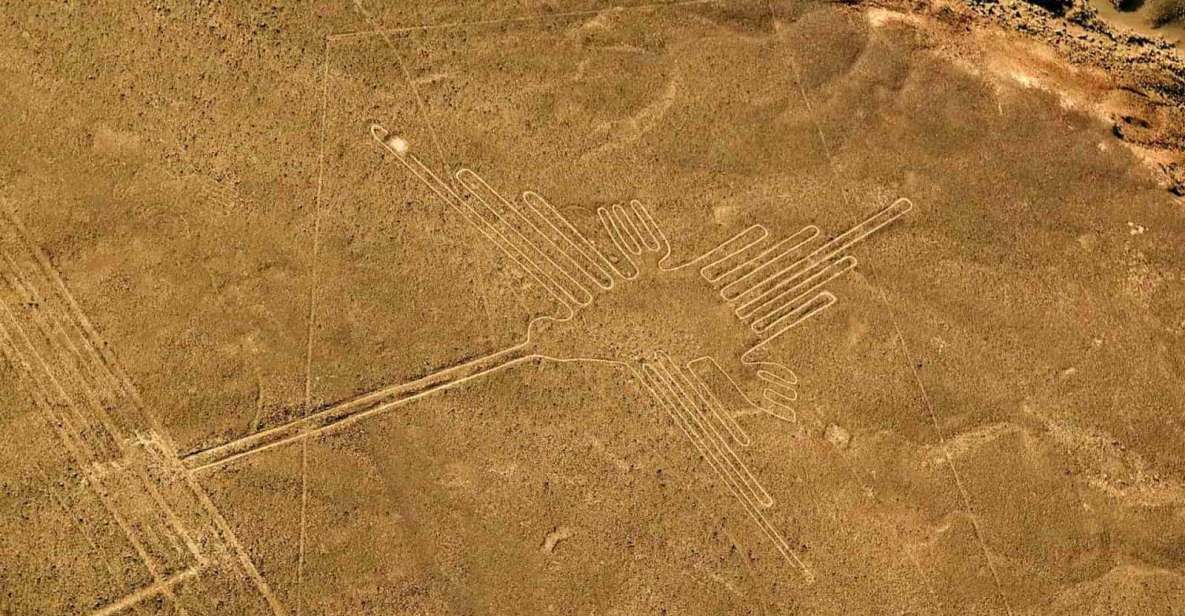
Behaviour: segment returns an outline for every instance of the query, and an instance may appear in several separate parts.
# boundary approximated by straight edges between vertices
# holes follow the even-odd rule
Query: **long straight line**
[[[335,405],[300,419],[185,456],[180,462],[192,472],[207,470],[290,443],[350,425],[364,418],[387,412],[398,406],[434,393],[461,385],[483,375],[503,369],[535,357],[531,347],[526,342],[469,361],[439,370],[418,379],[393,387],[388,387]]]
[[[895,329],[906,361],[912,370],[916,384],[923,399],[940,440],[947,463],[950,468],[964,505],[970,517],[979,547],[995,584],[997,592],[1009,616],[1013,614],[1008,598],[1004,592],[997,570],[992,560],[968,493],[964,487],[954,463],[947,450],[945,441],[936,413],[913,361],[899,323],[882,286],[881,289],[882,300],[889,318]],[[816,128],[829,168],[841,193],[841,198],[850,205],[851,198],[842,186],[842,179],[835,164],[833,155],[821,125],[815,116],[810,100],[802,83],[801,76],[797,61],[792,58],[791,65],[800,94]],[[873,268],[868,267],[869,280],[876,286]],[[773,12],[771,3],[771,17]]]
[[[616,10],[635,10],[721,3],[726,0],[683,0],[670,2],[655,2],[577,10],[518,17],[426,24],[380,29],[336,33],[328,35],[329,40],[335,41],[362,38],[378,35],[383,36],[402,33],[475,26],[515,23],[522,23],[587,15],[593,15]]]
[[[967,491],[947,446],[945,437],[936,412],[915,364],[907,342],[898,323],[894,317],[893,323],[898,341],[905,360],[909,365],[915,381],[940,442],[946,463],[950,469],[956,485],[968,513],[975,534],[1008,615],[1013,613],[1007,597],[1004,593],[998,573],[990,557],[982,531]],[[888,302],[887,295],[882,287],[881,292],[887,310],[892,314],[892,310]]]
[[[797,60],[791,56],[790,63],[796,85],[805,107],[814,125],[831,174],[844,202],[850,206],[851,199],[842,186],[842,178],[835,164],[831,149],[821,125],[815,115],[813,106],[802,82],[801,73]],[[1007,613],[1011,616],[1012,610],[1000,584],[999,578],[990,557],[971,508],[970,501],[962,487],[957,474],[948,454],[947,458],[955,477],[956,483],[963,497],[964,505],[971,515],[977,539],[986,562],[993,576],[998,593],[1005,606]],[[940,439],[942,435],[932,405],[906,349],[906,360],[914,370],[915,379],[933,419]],[[888,301],[887,296],[882,288],[882,299],[887,313],[904,347],[905,341],[895,314]],[[929,580],[925,576],[909,549],[906,545],[905,551],[917,569],[925,587],[933,593]],[[869,280],[875,285],[875,276],[872,266],[867,265]],[[772,2],[768,2],[772,19],[776,19]]]
[[[79,405],[86,416],[97,417],[113,441],[121,456],[129,456],[129,449],[115,421],[100,399],[104,395],[98,384],[102,377],[103,364],[98,364],[98,374],[87,365],[82,353],[74,343],[67,331],[67,323],[77,326],[60,309],[52,308],[27,273],[22,276],[16,262],[6,254],[2,254],[12,271],[13,290],[28,296],[44,308],[45,315],[33,318],[35,322],[40,319],[40,327],[51,349],[56,349],[60,357],[69,357],[65,349],[71,350],[77,363],[74,367],[64,362],[56,366],[65,377],[73,375],[79,392],[89,402],[94,412],[85,413],[86,404],[80,401]],[[169,538],[174,541],[180,538],[197,562],[203,562],[204,558],[172,508],[143,469],[133,464],[134,471],[173,529],[175,535]],[[54,326],[60,334],[60,340],[54,340]],[[115,392],[106,392],[109,396]]]
[[[132,593],[91,613],[91,616],[109,616],[137,606],[144,601],[159,594],[169,596],[172,592],[172,587],[185,580],[198,574],[200,570],[195,566],[163,578],[155,583]]]
[[[32,235],[19,218],[4,205],[0,203],[0,212],[17,231],[20,241],[26,245],[35,258],[44,275],[49,278],[56,291],[68,304],[68,310],[77,326],[81,326],[83,343],[97,355],[116,387],[128,396],[141,419],[147,421],[151,431],[159,436],[159,443],[168,458],[175,458],[177,449],[154,411],[148,408],[126,371],[76,300],[60,274],[37,244],[32,239]],[[182,471],[182,477],[191,493],[197,496],[202,506],[211,517],[215,527],[234,553],[245,575],[251,580],[277,616],[282,616],[287,613],[258,571],[227,521],[211,500],[205,490],[188,471]],[[56,428],[50,420],[51,428]]]
[[[387,31],[375,28],[374,32],[380,35],[387,46],[393,53],[398,67],[414,100],[417,114],[422,118],[428,130],[440,163],[444,168],[447,175],[451,175],[438,132],[429,114],[416,82],[412,79],[411,74],[403,57],[396,47]],[[361,0],[357,0],[354,4],[355,8],[370,25],[378,26],[374,16],[362,6]],[[334,35],[328,35],[326,39],[327,43],[335,39]]]
[[[7,357],[6,346],[12,349],[11,360],[15,366],[18,362],[29,380],[26,386],[35,403],[46,412],[42,415],[81,467],[87,467],[86,457],[90,457],[92,462],[96,461],[93,452],[87,452],[88,445],[81,434],[81,428],[72,426],[72,420],[67,417],[64,411],[56,418],[61,425],[56,424],[52,416],[54,395],[48,382],[58,391],[57,398],[65,405],[77,409],[76,403],[62,386],[34,345],[27,333],[5,303],[0,300],[0,308],[12,323],[14,332],[18,333],[28,349],[24,353],[18,344],[15,336],[9,333],[6,326],[0,323],[0,335],[7,344],[0,347],[0,351]],[[148,552],[142,540],[115,505],[99,477],[94,476],[84,480],[84,484],[90,487],[107,512],[117,524],[155,582],[162,580],[162,573],[155,559]],[[37,379],[33,361],[34,358],[47,379]],[[72,439],[68,432],[76,432]],[[76,441],[76,445],[71,445],[71,440]]]
[[[320,218],[324,180],[324,153],[329,73],[329,38],[324,41],[322,86],[320,114],[318,165],[318,178],[314,204],[312,253],[310,267],[310,276],[307,324],[304,403],[302,411],[302,419],[306,418],[312,407],[312,371],[318,278]],[[304,600],[304,570],[306,543],[308,488],[308,439],[301,439],[301,496],[299,522],[297,587],[297,603],[296,612],[298,616],[302,613]]]

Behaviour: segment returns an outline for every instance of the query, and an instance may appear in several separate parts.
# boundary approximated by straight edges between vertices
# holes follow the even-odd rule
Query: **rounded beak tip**
[[[407,141],[400,136],[392,134],[379,124],[371,124],[370,131],[375,139],[398,154],[402,155],[408,151],[409,145]]]

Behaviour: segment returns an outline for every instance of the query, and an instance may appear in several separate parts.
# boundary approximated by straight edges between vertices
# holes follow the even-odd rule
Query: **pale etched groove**
[[[58,415],[55,422],[54,406],[50,401],[53,397],[48,390],[45,380],[53,381],[52,373],[44,380],[35,378],[33,366],[9,333],[6,327],[0,324],[0,334],[3,338],[4,345],[0,345],[14,364],[21,366],[31,385],[28,389],[38,407],[45,411],[41,414],[59,436],[60,440],[67,448],[78,466],[83,467],[93,461],[85,451],[85,445],[77,434],[71,435],[70,421],[63,415]],[[154,580],[158,582],[163,578],[158,563],[152,558],[123,515],[113,505],[100,479],[84,478],[84,484],[90,487],[108,515],[114,520]],[[25,341],[28,355],[36,356],[36,349],[29,345],[26,337]],[[3,312],[11,318],[7,306],[0,302]],[[64,393],[54,384],[60,395]]]
[[[755,352],[807,319],[820,313],[836,300],[829,292],[811,294],[856,266],[855,258],[843,253],[913,209],[909,199],[899,199],[784,267],[777,265],[803,248],[818,236],[818,228],[809,225],[790,237],[763,248],[768,232],[760,225],[751,226],[712,250],[684,265],[697,265],[703,279],[716,286],[722,300],[733,306],[737,316],[763,338],[743,356],[751,360]],[[785,393],[775,391],[775,398],[784,406]]]
[[[691,422],[681,411],[681,406],[674,391],[664,381],[660,373],[651,365],[644,365],[637,373],[639,380],[646,386],[653,396],[668,412],[671,417],[717,474],[720,479],[733,494],[746,513],[767,537],[787,562],[798,568],[809,582],[813,580],[813,573],[791,548],[778,530],[770,523],[761,510],[751,499],[749,495],[737,484],[737,480],[724,470],[723,464],[712,450],[706,446],[701,435],[697,434]]]
[[[92,612],[90,616],[108,616],[122,612],[135,606],[157,595],[171,596],[173,587],[179,583],[198,575],[201,570],[197,567],[192,567],[170,575],[145,588],[136,591]],[[176,601],[174,597],[174,608],[183,609]]]
[[[286,614],[285,610],[253,564],[232,530],[205,493],[178,461],[175,446],[168,442],[155,415],[149,412],[127,375],[66,286],[60,275],[34,241],[22,222],[7,207],[0,207],[0,218],[9,230],[9,237],[15,236],[25,248],[24,253],[32,255],[43,276],[50,281],[51,294],[61,299],[67,306],[53,312],[79,336],[79,345],[92,360],[92,369],[103,379],[114,385],[114,389],[131,402],[131,407],[138,415],[136,419],[149,423],[148,432],[158,436],[161,451],[168,454],[158,459],[171,460],[187,491],[197,499],[221,541],[210,545],[211,550],[219,550],[228,543],[238,565],[260,592],[275,614]],[[203,562],[205,557],[166,503],[166,516],[180,534],[180,538],[198,562]],[[90,480],[103,503],[125,532],[129,532],[127,524],[102,492],[102,478]],[[153,499],[161,496],[143,468],[133,465],[133,469],[144,482]],[[33,388],[46,388],[46,383],[39,380],[27,369]],[[59,439],[78,438],[58,429]],[[74,447],[75,459],[83,460],[87,457]],[[51,416],[46,419],[55,429],[68,427],[55,424]],[[167,587],[162,593],[171,598],[171,591]],[[187,611],[179,604],[176,609],[183,614]],[[198,527],[208,522],[198,519]],[[159,577],[159,571],[153,571],[154,577]],[[48,372],[41,378],[54,376]],[[35,348],[30,344],[29,349],[35,352]],[[135,545],[138,540],[130,539]]]
[[[362,418],[382,412],[437,391],[457,386],[476,378],[508,367],[533,357],[525,344],[513,347],[440,370],[411,382],[365,394],[310,415],[306,418],[268,429],[213,447],[191,453],[181,458],[182,463],[192,471],[209,470],[248,456],[347,425]]]
[[[167,519],[158,508],[147,506],[144,490],[137,475],[130,464],[116,472],[106,474],[101,480],[103,488],[111,500],[112,506],[122,514],[141,542],[157,563],[161,574],[167,575],[194,562],[174,533],[169,532]]]
[[[636,199],[630,201],[630,209],[628,214],[641,240],[643,250],[659,251],[665,244],[665,237],[645,205]]]
[[[658,364],[664,375],[673,384],[679,399],[683,403],[700,435],[711,444],[714,450],[718,452],[727,470],[732,472],[751,499],[764,507],[771,507],[774,503],[773,499],[727,442],[719,433],[702,410],[708,402],[698,395],[698,391],[687,377],[683,367],[679,366],[664,353],[660,352]]]
[[[883,288],[881,290],[882,298],[893,324],[900,350],[910,368],[932,424],[938,437],[947,465],[951,472],[964,507],[968,513],[976,539],[992,577],[999,595],[1008,614],[1012,615],[1012,608],[1007,596],[1004,592],[1000,577],[992,558],[980,524],[971,501],[970,495],[965,486],[948,448],[945,433],[941,426],[938,414],[921,378],[908,345]]]
[[[614,279],[608,271],[612,266],[606,258],[586,236],[575,228],[548,200],[533,191],[527,190],[522,195],[524,202],[542,219],[546,221],[548,226],[566,242],[575,254],[582,258],[599,276],[585,270],[589,276],[593,278],[601,289],[608,290],[613,287]]]
[[[158,433],[138,433],[131,443],[138,449],[138,459],[143,460],[138,467],[142,470],[149,485],[161,491],[160,498],[169,504],[175,512],[175,524],[178,534],[199,566],[206,566],[219,559],[211,554],[228,555],[228,548],[219,541],[210,525],[206,521],[197,498],[187,487],[184,478],[185,470],[175,456],[171,456]],[[199,522],[190,526],[183,523],[186,519]]]
[[[208,495],[189,472],[182,472],[183,478],[193,492],[197,496],[211,518],[222,542],[229,544],[240,567],[260,592],[275,615],[281,616],[286,615],[287,611],[274,592],[255,566],[244,547],[232,530],[225,518],[212,502]]]
[[[912,203],[907,199],[899,199],[816,249],[802,259],[767,277],[760,282],[748,288],[735,299],[741,303],[747,303],[753,299],[762,297],[788,283],[780,275],[809,269],[816,264],[836,257],[912,210]]]
[[[70,325],[74,325],[65,310],[51,300],[55,293],[44,294],[34,280],[39,272],[23,271],[8,252],[0,248],[0,254],[9,268],[10,284],[34,306],[38,312],[43,312],[47,315],[46,320],[52,324],[52,328],[73,357],[73,363],[78,374],[84,378],[88,376],[95,380],[86,382],[100,397],[100,403],[105,413],[108,405],[114,406],[119,402],[109,379],[102,378],[106,371],[94,369],[92,354],[85,354],[75,342],[72,333],[82,339],[81,332],[72,332]],[[121,425],[116,418],[107,413],[103,419],[110,425],[114,436],[118,439],[125,435],[127,427]]]
[[[758,250],[768,235],[768,230],[762,225],[752,225],[726,240],[719,245],[693,260],[686,265],[698,265],[700,274],[709,282],[716,283],[722,279],[726,273],[735,269],[738,265],[746,260],[746,256],[754,250]]]
[[[586,290],[582,289],[558,264],[500,213],[490,206],[481,196],[470,191],[469,199],[462,198],[462,206],[473,209],[474,216],[483,220],[506,245],[529,264],[533,271],[544,280],[549,288],[558,295],[562,304],[571,307],[585,305],[589,298]],[[473,200],[481,205],[481,211],[470,205]],[[494,218],[492,222],[483,214],[482,209]]]
[[[821,313],[836,302],[836,297],[828,291],[823,291],[805,302],[764,328],[759,333],[765,336],[764,340],[756,345],[753,349],[759,349],[769,342],[775,339],[794,327]]]
[[[597,218],[601,220],[601,225],[609,234],[609,239],[617,250],[617,255],[620,255],[622,264],[628,266],[623,268],[616,263],[610,262],[616,274],[624,280],[631,281],[639,276],[638,264],[629,256],[630,252],[626,247],[626,243],[622,237],[623,231],[612,214],[605,207],[598,207],[596,213]]]
[[[562,233],[533,206],[528,203],[525,196],[518,200],[508,200],[500,196],[525,222],[528,227],[542,240],[541,244],[548,249],[549,256],[556,260],[565,274],[580,287],[582,295],[582,306],[591,302],[596,287],[603,289],[613,280],[603,273],[604,280],[590,271],[590,264],[580,250],[571,240],[564,237]]]
[[[5,302],[5,309],[13,326],[31,348],[49,349],[49,354],[38,351],[37,355],[46,374],[51,374],[56,381],[64,381],[63,397],[70,402],[82,432],[98,440],[89,446],[96,451],[105,451],[104,460],[113,460],[123,455],[123,445],[121,436],[102,405],[95,400],[91,400],[98,412],[84,412],[75,402],[76,398],[83,396],[83,387],[65,365],[72,359],[64,354],[61,348],[53,343],[53,328],[38,308],[39,304],[35,301]],[[0,276],[18,294],[27,294],[26,285],[13,276],[11,272],[0,268]],[[27,319],[18,319],[14,307],[24,307],[23,314]],[[32,329],[21,325],[21,321],[32,322]],[[43,340],[45,345],[38,345],[33,340]],[[5,263],[13,262],[5,256]],[[52,370],[56,364],[61,370]],[[5,301],[0,296],[0,303]]]
[[[492,188],[479,175],[467,168],[460,168],[453,176],[483,208],[494,216],[500,225],[511,231],[504,234],[521,254],[527,255],[535,267],[545,274],[552,284],[561,289],[567,299],[578,306],[586,306],[592,298],[588,289],[583,285],[549,253],[558,252],[563,255],[561,260],[566,260],[575,265],[573,261],[512,203]],[[502,213],[509,212],[510,219]],[[486,199],[486,194],[491,195],[491,199]],[[519,221],[518,226],[511,219]]]
[[[171,470],[175,473],[177,469],[169,469],[168,466],[179,466],[174,458],[167,458],[160,455],[160,450],[154,451],[155,437],[138,434],[132,439],[133,448],[131,468],[143,486],[147,489],[152,500],[165,519],[166,525],[171,527],[173,531],[169,539],[179,545],[179,551],[186,552],[200,565],[207,565],[208,559],[196,542],[191,531],[183,521],[175,506],[176,500],[165,497],[161,490],[168,488],[171,481],[175,481],[174,477],[163,477],[159,480],[154,479],[153,472],[167,473]]]
[[[49,401],[54,397],[48,390],[47,383],[51,383],[65,405],[73,406],[68,400],[68,396],[24,333],[18,330],[25,344],[25,357],[19,357],[22,353],[5,327],[0,324],[0,333],[9,347],[19,356],[14,360],[22,365],[32,384],[30,392],[38,406],[47,412],[43,415],[53,428],[59,426],[52,419],[54,405]],[[115,503],[111,494],[101,478],[84,476],[82,481],[91,488],[107,513],[116,523],[153,578],[158,581],[165,572],[145,541],[136,530],[145,526],[139,521],[129,520]],[[56,418],[61,425],[59,437],[70,452],[70,456],[82,469],[95,462],[94,454],[87,451],[87,446],[65,416],[60,415]],[[34,367],[28,360],[29,356],[35,357],[46,378],[33,378]],[[0,307],[11,322],[19,327],[7,306],[0,302]],[[157,545],[164,547],[157,538]],[[76,432],[73,436],[69,436],[70,431]]]
[[[381,28],[360,31],[332,33],[326,36],[331,42],[346,41],[373,36],[388,37],[392,34],[465,27],[509,24],[558,19],[587,15],[595,15],[610,11],[633,10],[645,10],[653,8],[667,8],[719,3],[724,0],[676,0],[634,4],[620,6],[568,11],[546,12],[542,14],[519,17],[426,24],[397,27]],[[372,17],[367,14],[368,21],[373,21]],[[410,82],[415,83],[408,77]]]
[[[44,315],[40,308],[48,306],[31,279],[22,280],[18,267],[8,254],[3,254],[4,262],[12,269],[3,276],[11,287],[28,299],[32,319],[46,340],[49,351],[38,351],[38,357],[47,357],[52,361],[43,365],[45,372],[53,375],[55,382],[67,384],[71,393],[64,395],[87,433],[102,435],[102,441],[108,449],[107,457],[116,456],[125,459],[129,456],[128,437],[120,429],[92,384],[99,379],[87,379],[81,369],[86,367],[83,355],[68,334],[59,310],[46,310]],[[131,464],[129,470],[137,475],[140,483],[164,516],[165,524],[173,527],[172,533],[161,533],[150,520],[143,523],[134,521],[135,514],[148,513],[133,507],[133,527],[140,528],[166,552],[165,546],[180,546],[187,534],[183,525],[138,464]],[[191,555],[200,562],[201,557],[195,549]],[[63,351],[63,346],[55,343],[55,336],[70,352]],[[19,323],[13,323],[26,336],[24,329]],[[191,541],[185,540],[186,547],[195,548]],[[78,397],[85,399],[85,403],[79,402]],[[92,417],[97,419],[97,424],[91,421]],[[91,411],[85,410],[88,402]],[[94,455],[99,460],[105,456]]]
[[[318,130],[318,165],[317,186],[314,199],[313,228],[313,239],[311,251],[308,309],[306,327],[304,401],[301,415],[306,416],[312,405],[314,345],[314,335],[317,316],[317,301],[321,229],[322,197],[324,186],[326,130],[328,107],[330,43],[327,37],[323,42],[322,72],[320,106],[320,118]],[[308,461],[309,455],[307,442],[302,442],[300,470],[301,478],[301,496],[298,526],[297,603],[296,612],[298,616],[303,612],[304,598],[304,576],[306,556],[308,493]]]
[[[521,252],[517,246],[503,234],[502,230],[488,221],[434,172],[412,153],[399,151],[406,148],[401,139],[394,135],[390,135],[380,126],[374,124],[371,128],[372,136],[388,151],[393,154],[411,173],[451,207],[517,265],[542,288],[569,314],[576,308],[565,297],[564,291],[556,286],[547,275],[529,256]]]
[[[96,347],[94,343],[98,338],[92,326],[65,285],[57,271],[34,241],[29,232],[15,215],[5,207],[0,206],[0,219],[11,229],[13,234],[25,248],[26,253],[32,255],[43,276],[50,280],[52,293],[67,305],[62,311],[69,316],[63,320],[76,328],[82,347],[91,357],[99,373],[107,375],[107,379],[117,392],[122,386],[111,369],[115,366],[113,358],[107,356],[105,347]]]
[[[611,210],[614,223],[614,229],[620,227],[620,232],[621,238],[626,244],[626,248],[632,255],[640,255],[642,251],[643,246],[639,238],[639,231],[637,227],[630,218],[628,213],[620,202],[612,206]]]
[[[83,346],[95,354],[98,362],[118,388],[131,398],[138,409],[143,409],[144,405],[137,392],[130,385],[130,381],[120,364],[116,361],[88,318],[66,286],[60,275],[37,245],[33,241],[30,234],[18,217],[0,207],[0,212],[7,214],[7,221],[15,230],[29,252],[33,255],[45,276],[51,280],[56,293],[67,302],[72,317],[71,321],[81,328],[83,335]],[[154,422],[152,428],[159,433],[160,427],[151,416],[145,418]]]
[[[848,256],[837,261],[833,261],[780,294],[767,300],[763,304],[753,307],[744,314],[740,312],[744,306],[737,308],[738,316],[751,322],[751,326],[757,331],[763,332],[770,328],[773,324],[805,303],[809,301],[808,296],[812,296],[820,292],[823,286],[855,268],[857,264],[856,258]]]
[[[721,295],[727,300],[734,300],[747,288],[763,280],[759,276],[778,261],[796,252],[817,238],[821,232],[817,227],[810,225],[779,241],[757,254],[720,275],[718,279],[727,279],[727,283],[721,288]]]
[[[57,383],[53,374],[47,369],[25,331],[10,309],[7,303],[0,301],[0,313],[7,318],[8,326],[0,320],[0,332],[14,355],[13,361],[22,366],[28,383],[43,389],[47,394],[52,388],[46,383],[51,381],[52,387],[62,392],[62,407],[69,407],[78,418],[77,409],[69,405],[68,398]],[[65,413],[55,414],[59,422],[74,434],[67,443],[75,443],[77,447],[76,461],[82,469],[102,461],[109,461],[109,457],[99,460],[83,435],[82,430]],[[44,407],[52,414],[57,405]],[[13,332],[20,337],[22,344],[18,344]],[[45,400],[52,400],[54,396],[47,396]]]
[[[98,545],[90,534],[83,519],[74,508],[70,506],[54,487],[51,479],[41,466],[35,460],[29,459],[29,466],[33,467],[41,477],[44,492],[49,494],[63,514],[69,518],[76,533],[84,538],[92,550],[92,554],[97,554],[101,551]],[[100,558],[104,567],[114,580],[126,574],[119,572],[108,558]],[[138,614],[143,613],[142,609],[138,606],[128,606]]]
[[[689,362],[690,376],[699,397],[704,400],[719,424],[727,431],[732,439],[740,446],[747,447],[752,444],[752,439],[735,418],[728,413],[716,394],[691,367]]]
[[[743,404],[783,421],[797,421],[791,404],[797,399],[797,376],[785,366],[754,357],[769,342],[835,304],[835,296],[821,288],[856,266],[856,260],[843,252],[909,210],[908,201],[901,200],[795,260],[821,234],[813,224],[780,241],[769,243],[767,229],[754,224],[681,266],[668,266],[672,247],[647,207],[637,200],[597,208],[596,214],[616,253],[611,260],[542,197],[525,190],[521,205],[502,196],[475,172],[464,167],[454,175],[473,202],[463,199],[410,151],[407,141],[376,124],[370,131],[380,146],[539,283],[567,312],[561,316],[538,317],[529,323],[527,337],[518,344],[403,384],[382,388],[327,408],[304,419],[268,429],[184,457],[183,464],[193,470],[206,470],[373,416],[409,402],[532,359],[610,364],[630,368],[669,414],[740,505],[780,554],[810,581],[812,575],[764,513],[775,501],[732,445],[746,446],[753,441],[736,419],[753,413],[731,414],[694,366],[708,366],[719,384],[736,392]],[[619,288],[647,289],[651,286],[622,285],[643,277],[671,277],[675,282],[702,280],[748,333],[726,370],[714,356],[697,355],[674,361],[662,345],[650,344],[648,353],[660,361],[643,361],[634,342],[669,342],[686,352],[685,335],[656,336],[628,323],[630,314],[621,314],[608,321],[580,320],[595,303],[594,293],[617,293]],[[699,290],[655,286],[672,295],[655,305],[674,308]],[[664,327],[672,321],[666,315],[643,312],[646,327]],[[582,328],[549,341],[553,328],[575,324]],[[646,303],[629,297],[623,306],[632,311]],[[590,352],[581,352],[581,344],[592,344]],[[628,332],[632,340],[614,338]],[[732,337],[721,341],[733,346]]]
[[[613,267],[617,274],[625,280],[632,280],[637,278],[639,272],[637,264],[630,255],[631,251],[626,245],[623,235],[624,231],[620,226],[618,222],[608,209],[602,207],[597,209],[597,214],[603,226],[607,231],[623,262],[629,267],[624,269],[613,263]]]

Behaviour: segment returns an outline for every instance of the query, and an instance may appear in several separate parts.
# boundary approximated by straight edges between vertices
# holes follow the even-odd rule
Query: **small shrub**
[[[1174,23],[1185,22],[1185,0],[1153,0],[1149,8],[1149,21],[1153,27],[1160,27]]]

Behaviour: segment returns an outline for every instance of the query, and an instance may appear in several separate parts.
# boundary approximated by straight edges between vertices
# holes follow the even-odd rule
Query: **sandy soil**
[[[0,421],[10,444],[0,449],[0,614],[1185,614],[1185,71],[1185,56],[1173,39],[1132,29],[1082,0],[1056,5],[879,0],[849,4],[814,2],[389,2],[329,0],[300,3],[13,4],[0,15]]]
[[[1154,0],[1150,2],[1138,1],[1091,0],[1089,6],[1097,11],[1100,17],[1107,22],[1114,24],[1116,28],[1121,28],[1133,31],[1150,38],[1162,38],[1178,47],[1185,43],[1185,4],[1177,0]]]

